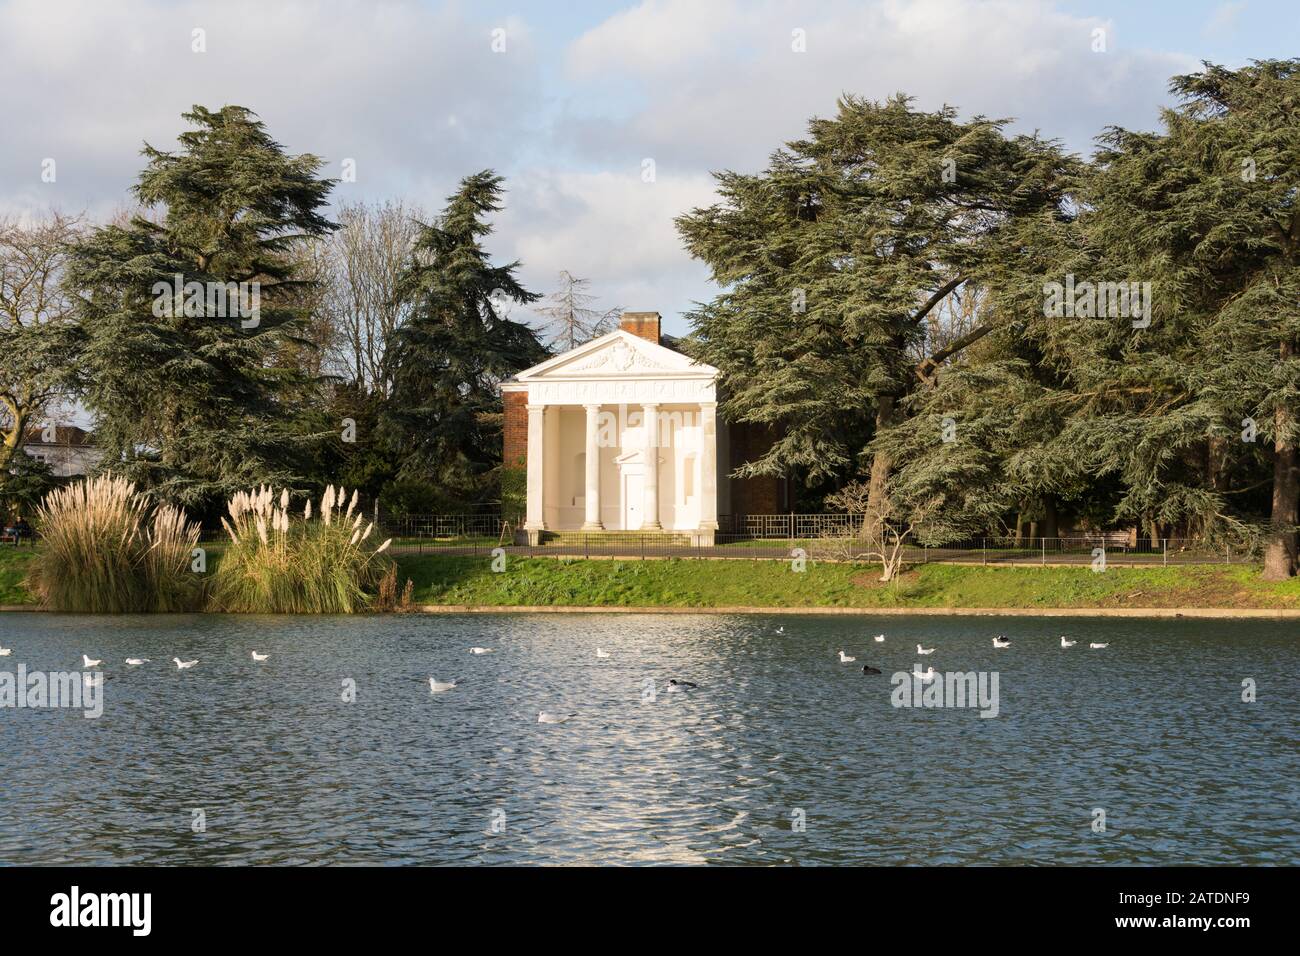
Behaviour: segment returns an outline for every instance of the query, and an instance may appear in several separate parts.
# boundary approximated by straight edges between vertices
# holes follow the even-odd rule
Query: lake
[[[105,660],[104,711],[94,720],[75,710],[0,708],[0,864],[1300,864],[1299,649],[1294,621],[662,615],[426,615],[357,617],[95,616],[0,613],[0,671],[74,670],[84,654]],[[970,707],[895,707],[891,674],[918,664],[997,676],[997,717]],[[431,695],[430,676],[462,681],[453,691]],[[538,724],[539,711],[577,715],[561,724]],[[697,683],[693,690],[669,692],[670,677]],[[1255,703],[1241,700],[1246,678],[1256,682]],[[153,662],[132,670],[122,662],[137,655]],[[201,662],[179,673],[172,656]],[[1003,651],[990,643],[1001,632],[1013,642]],[[355,701],[344,702],[345,681],[355,682]],[[918,658],[917,641],[936,652]],[[864,661],[884,674],[863,675]],[[1062,650],[1062,633],[1079,642]]]

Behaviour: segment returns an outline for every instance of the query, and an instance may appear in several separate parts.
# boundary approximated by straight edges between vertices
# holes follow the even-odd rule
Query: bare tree
[[[622,310],[615,308],[603,312],[589,307],[596,297],[588,292],[589,280],[576,277],[566,270],[559,272],[560,288],[549,297],[550,304],[537,310],[549,319],[541,328],[550,348],[567,351],[607,333],[613,329]]]
[[[326,340],[326,369],[345,378],[366,391],[387,394],[390,385],[384,373],[382,360],[386,343],[408,316],[409,305],[395,295],[397,278],[412,252],[423,215],[422,211],[399,200],[381,204],[345,203],[339,212],[340,229],[310,247],[304,274],[320,281],[318,300],[312,303],[312,313],[325,330],[312,335]]]
[[[24,433],[55,400],[66,395],[71,387],[76,362],[72,361],[75,297],[61,285],[69,243],[79,235],[81,219],[53,211],[29,223],[0,218],[0,428],[3,432],[3,445],[0,449],[0,481],[8,474],[14,454],[21,448]]]

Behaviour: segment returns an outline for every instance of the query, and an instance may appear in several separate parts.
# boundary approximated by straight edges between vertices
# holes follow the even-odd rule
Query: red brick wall
[[[731,513],[736,514],[778,514],[787,511],[782,502],[782,489],[785,479],[779,476],[763,476],[745,479],[731,479]],[[729,426],[731,468],[759,459],[771,446],[776,439],[772,431],[764,426],[747,423],[737,423]]]
[[[620,328],[655,344],[660,344],[660,331],[661,318],[658,312],[624,312],[621,317]]]
[[[503,464],[508,467],[526,465],[528,432],[527,392],[521,391],[503,392],[504,412],[503,439]]]

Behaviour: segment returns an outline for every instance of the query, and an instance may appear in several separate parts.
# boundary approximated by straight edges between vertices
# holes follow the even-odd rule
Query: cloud
[[[611,158],[632,150],[693,166],[759,166],[777,144],[803,134],[809,116],[833,114],[837,97],[846,92],[881,100],[899,91],[913,95],[922,109],[956,105],[963,113],[1016,118],[1018,130],[1039,129],[1079,151],[1089,151],[1093,137],[1108,123],[1152,127],[1170,75],[1196,68],[1195,58],[1127,47],[1107,20],[1069,15],[1043,0],[877,0],[834,0],[813,6],[779,0],[717,6],[684,0],[647,0],[634,9],[610,18],[577,39],[568,50],[567,69],[575,81],[636,84],[645,105],[634,111],[568,118],[570,136],[593,154]],[[1093,30],[1107,31],[1107,52],[1092,52]],[[792,33],[804,30],[807,52],[795,52]]]
[[[232,102],[255,110],[290,152],[314,152],[330,161],[326,173],[337,176],[344,156],[356,160],[357,183],[339,187],[339,197],[381,196],[402,192],[440,200],[460,176],[482,167],[508,165],[520,151],[542,99],[537,50],[523,20],[477,20],[453,6],[314,0],[232,0],[220,3],[125,0],[109,4],[88,0],[15,0],[0,6],[0,114],[5,117],[5,148],[0,155],[0,210],[53,204],[100,215],[130,200],[126,193],[140,169],[142,140],[167,150],[184,127],[180,114],[196,103],[216,107]],[[491,52],[491,28],[507,29],[506,53]],[[57,182],[41,183],[41,159],[57,161]],[[194,52],[195,30],[201,30],[206,52]]]

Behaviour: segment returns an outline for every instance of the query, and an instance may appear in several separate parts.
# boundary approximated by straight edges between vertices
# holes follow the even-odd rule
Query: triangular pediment
[[[619,329],[517,374],[513,380],[520,382],[565,381],[590,379],[657,378],[691,378],[712,380],[717,374],[717,368],[696,362],[683,354]]]

